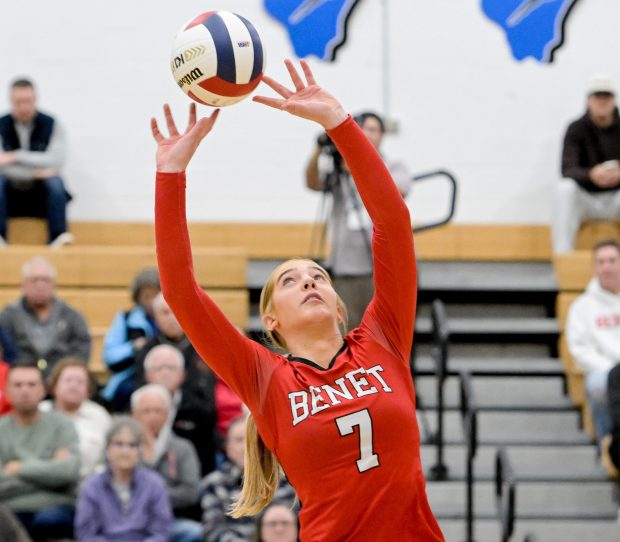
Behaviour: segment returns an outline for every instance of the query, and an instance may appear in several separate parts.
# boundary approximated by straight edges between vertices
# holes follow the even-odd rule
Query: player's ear
[[[262,320],[265,327],[269,332],[273,332],[276,328],[278,324],[278,321],[276,317],[270,313],[267,313],[262,316]]]

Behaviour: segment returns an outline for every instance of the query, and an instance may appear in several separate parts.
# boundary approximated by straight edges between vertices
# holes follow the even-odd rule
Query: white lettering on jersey
[[[368,369],[360,368],[349,372],[334,381],[334,385],[324,384],[319,387],[310,385],[308,391],[302,390],[289,393],[288,397],[290,401],[293,425],[294,426],[323,410],[340,403],[344,400],[350,401],[367,395],[376,394],[381,391],[391,393],[392,389],[381,375],[384,370],[379,364]],[[373,377],[376,382],[372,381]]]

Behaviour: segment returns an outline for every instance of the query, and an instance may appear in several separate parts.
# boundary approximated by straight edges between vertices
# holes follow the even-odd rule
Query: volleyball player
[[[280,97],[254,97],[255,101],[323,125],[345,159],[374,225],[373,247],[375,294],[359,326],[343,337],[347,313],[324,269],[309,260],[289,260],[275,269],[262,290],[260,306],[263,321],[275,344],[281,346],[289,355],[280,355],[242,336],[195,281],[185,214],[185,170],[201,140],[211,131],[219,112],[197,121],[194,104],[190,109],[189,125],[183,134],[179,134],[168,106],[163,107],[170,137],[163,137],[154,118],[151,129],[158,144],[156,194],[156,237],[162,292],[202,358],[225,380],[249,407],[252,419],[248,423],[244,487],[232,515],[255,514],[268,503],[277,485],[279,462],[301,500],[300,537],[303,542],[370,541],[428,542],[444,540],[428,504],[420,458],[420,439],[415,414],[415,396],[409,366],[416,298],[416,271],[409,213],[378,152],[336,99],[317,85],[307,63],[301,61],[306,83],[289,60],[285,62],[295,89],[290,90],[267,76],[264,80]]]

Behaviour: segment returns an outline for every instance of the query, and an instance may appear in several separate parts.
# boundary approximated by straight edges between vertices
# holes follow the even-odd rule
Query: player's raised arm
[[[235,391],[250,406],[257,397],[258,382],[256,349],[261,347],[242,336],[195,280],[189,238],[186,221],[185,192],[186,183],[185,170],[201,142],[212,129],[219,113],[215,111],[211,116],[197,120],[195,104],[191,104],[188,126],[182,134],[178,130],[169,107],[165,104],[164,111],[168,136],[163,135],[155,119],[151,119],[151,129],[158,146],[156,157],[157,170],[155,216],[157,254],[162,292],[185,332],[201,356]]]
[[[285,60],[295,90],[291,90],[269,77],[264,77],[263,81],[279,94],[281,98],[259,96],[252,98],[257,102],[321,124],[328,132],[348,166],[374,227],[373,248],[375,296],[369,310],[372,317],[362,319],[377,335],[383,336],[408,364],[415,314],[416,288],[416,274],[410,216],[407,208],[381,157],[365,135],[336,99],[318,85],[307,63],[302,60],[301,65],[306,81],[298,73],[290,60]]]

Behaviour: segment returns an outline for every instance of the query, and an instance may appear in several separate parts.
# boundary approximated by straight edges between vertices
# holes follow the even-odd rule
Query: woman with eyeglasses
[[[75,523],[75,534],[80,542],[158,542],[169,542],[173,521],[167,489],[164,482],[158,474],[144,467],[139,466],[142,431],[137,422],[129,417],[119,417],[114,420],[107,436],[106,455],[107,467],[103,473],[93,476],[84,483],[78,499]]]
[[[258,517],[257,522],[257,527],[254,542],[298,542],[298,520],[296,514],[288,504],[276,501],[274,501],[264,509]]]

